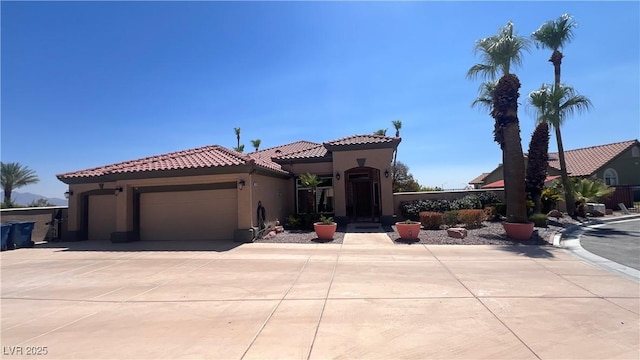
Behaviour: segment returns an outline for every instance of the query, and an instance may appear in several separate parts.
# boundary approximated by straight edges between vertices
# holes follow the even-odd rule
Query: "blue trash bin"
[[[35,243],[31,240],[32,232],[36,222],[22,221],[17,222],[11,222],[11,228],[9,242],[11,241],[15,244],[15,248],[20,248],[33,247]]]
[[[1,250],[2,251],[8,250],[8,244],[10,232],[12,226],[8,223],[0,223],[1,233],[1,240],[0,244]]]

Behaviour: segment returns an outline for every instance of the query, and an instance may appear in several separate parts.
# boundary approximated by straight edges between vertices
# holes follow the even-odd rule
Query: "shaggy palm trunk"
[[[495,139],[501,146],[503,153],[503,165],[505,188],[505,195],[507,211],[507,221],[523,223],[527,221],[525,182],[525,171],[524,158],[521,144],[520,131],[517,112],[520,83],[518,77],[512,74],[506,74],[499,81],[494,92],[492,116],[495,120]]]
[[[573,195],[570,187],[566,165],[562,140],[560,126],[559,122],[555,128],[555,134],[557,142],[558,152],[561,170],[561,174],[567,211],[570,216],[574,216],[575,212],[575,205]],[[549,61],[554,65],[555,88],[560,87],[561,66],[563,55],[560,51],[556,50],[555,49]]]
[[[11,201],[12,189],[11,187],[7,186],[4,190],[4,203],[8,205],[9,205]]]
[[[541,209],[541,194],[547,174],[548,159],[549,125],[545,122],[541,122],[536,128],[532,136],[529,148],[526,172],[526,190],[529,194],[534,204],[533,213],[540,213]]]

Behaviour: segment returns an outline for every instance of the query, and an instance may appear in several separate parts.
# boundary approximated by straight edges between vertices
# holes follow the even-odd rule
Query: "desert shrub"
[[[458,222],[458,211],[456,210],[451,210],[443,213],[443,219],[445,224],[451,226],[456,225]]]
[[[410,220],[419,221],[420,217],[420,212],[428,211],[435,212],[442,212],[450,210],[450,202],[446,200],[415,200],[411,201],[405,201],[400,204],[400,211],[403,217]]]
[[[530,221],[534,222],[534,226],[537,227],[542,227],[546,228],[547,226],[547,222],[548,218],[547,215],[539,213],[535,213],[537,214],[532,214],[529,218]]]
[[[438,229],[444,224],[443,215],[442,213],[425,211],[419,213],[420,221],[422,225],[425,229]]]
[[[496,221],[500,219],[500,215],[498,213],[495,205],[487,205],[484,209],[485,220],[490,221]]]
[[[482,209],[482,204],[479,199],[477,195],[467,195],[463,197],[455,200],[451,202],[451,210],[470,209]]]
[[[465,227],[470,229],[473,228],[477,228],[481,226],[484,219],[484,211],[480,209],[464,209],[458,211],[458,219],[461,223],[465,224]]]
[[[313,224],[320,221],[320,216],[322,216],[318,213],[309,213],[305,214],[302,220],[302,228],[307,230],[311,230],[314,228]]]
[[[482,207],[484,207],[489,204],[499,203],[500,199],[495,193],[487,191],[488,192],[483,192],[479,193],[476,195],[478,199],[481,203]]]
[[[506,217],[506,204],[504,203],[494,203],[494,204],[487,205],[490,206],[496,207],[495,208],[497,215],[501,216]]]
[[[294,215],[289,215],[285,220],[286,227],[289,229],[299,229],[301,225],[301,221],[298,217]]]

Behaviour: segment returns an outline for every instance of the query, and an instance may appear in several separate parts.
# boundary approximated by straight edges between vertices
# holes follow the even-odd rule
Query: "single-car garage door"
[[[214,190],[158,192],[140,193],[140,240],[206,240],[233,239],[233,234],[237,226],[237,189],[218,189]]]
[[[115,231],[116,227],[116,196],[111,194],[107,195],[90,195],[88,198],[88,240],[111,240],[111,233]]]

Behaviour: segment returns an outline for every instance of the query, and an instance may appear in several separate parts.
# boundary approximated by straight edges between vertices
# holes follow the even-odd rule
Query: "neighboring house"
[[[628,185],[635,186],[640,185],[640,143],[638,139],[565,151],[565,157],[567,165],[567,172],[570,177],[591,177],[603,180],[607,185],[614,186]],[[489,174],[485,173],[470,182],[475,188],[495,188],[504,186],[502,163]],[[560,166],[558,153],[549,153],[549,164],[546,182],[550,182],[560,176]]]
[[[143,240],[200,240],[233,239],[240,241],[251,240],[259,224],[258,207],[264,207],[266,221],[284,220],[287,216],[306,211],[308,189],[301,186],[298,175],[309,172],[323,180],[316,192],[317,211],[334,215],[337,222],[372,221],[390,224],[394,216],[391,168],[393,154],[401,140],[400,138],[374,135],[356,135],[320,144],[306,141],[300,141],[255,152],[244,154],[216,145],[208,146],[57,175],[58,179],[69,185],[69,214],[68,223],[69,237],[73,240],[109,240],[116,242]]]

